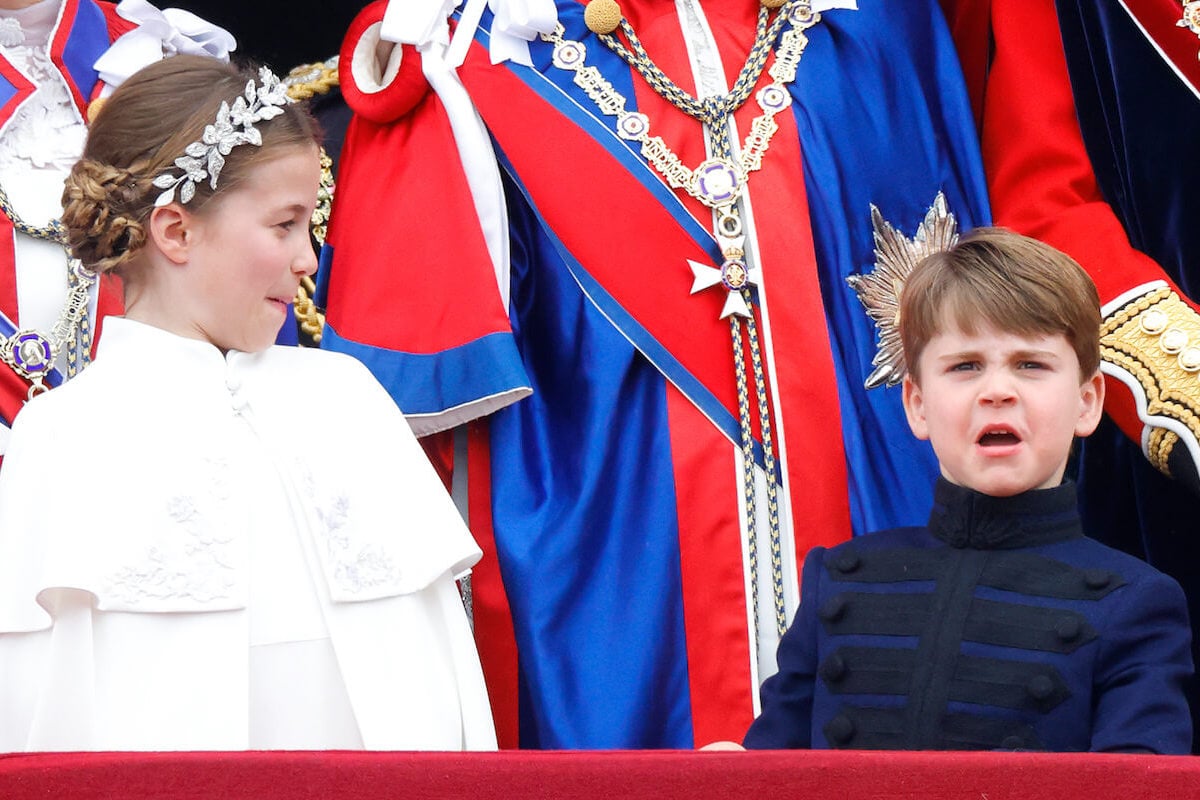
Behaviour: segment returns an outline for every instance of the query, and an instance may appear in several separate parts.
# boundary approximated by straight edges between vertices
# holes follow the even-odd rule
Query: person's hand
[[[710,743],[699,748],[701,751],[744,751],[745,749],[741,744],[733,741],[722,740]]]

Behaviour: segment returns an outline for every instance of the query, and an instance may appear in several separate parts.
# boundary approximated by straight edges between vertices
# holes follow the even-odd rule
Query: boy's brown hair
[[[907,368],[915,381],[919,381],[918,361],[929,340],[951,322],[967,335],[976,333],[980,325],[988,325],[1000,331],[1022,335],[1064,335],[1075,351],[1084,381],[1098,369],[1100,316],[1098,293],[1088,274],[1072,258],[1047,244],[1003,228],[982,226],[967,233],[948,249],[931,255],[920,261],[906,281],[900,300],[900,331]]]

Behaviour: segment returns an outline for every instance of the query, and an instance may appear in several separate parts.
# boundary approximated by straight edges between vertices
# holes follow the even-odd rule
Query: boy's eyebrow
[[[1005,353],[1006,359],[1058,359],[1058,354],[1050,350],[1033,348],[1010,351]],[[979,349],[967,349],[965,350],[948,353],[939,356],[939,360],[946,361],[982,359],[983,351]]]
[[[941,361],[950,361],[963,360],[978,359],[982,357],[982,352],[979,350],[964,350],[955,352],[942,354],[937,359]]]
[[[1054,351],[1041,349],[1023,349],[1012,352],[1010,356],[1017,359],[1025,359],[1036,358],[1045,360],[1050,359],[1055,359],[1059,358],[1059,354],[1055,353]]]

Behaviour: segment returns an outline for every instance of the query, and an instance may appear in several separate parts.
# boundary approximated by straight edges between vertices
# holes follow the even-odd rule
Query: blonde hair
[[[114,92],[91,123],[83,156],[75,165],[65,182],[62,219],[71,253],[93,272],[120,272],[145,244],[148,219],[161,190],[151,185],[156,176],[169,169],[190,143],[200,140],[206,126],[213,124],[220,104],[240,96],[249,80],[257,78],[257,71],[205,57],[180,55],[157,62],[134,74]],[[252,166],[274,157],[281,146],[320,143],[318,126],[301,104],[290,104],[279,116],[259,124],[263,144],[234,147],[227,156],[215,191],[206,180],[196,183],[196,193],[186,207],[200,213],[214,198],[237,187]]]
[[[1002,228],[984,227],[971,230],[947,250],[930,255],[920,262],[906,281],[900,300],[900,331],[906,363],[914,379],[919,381],[919,359],[929,340],[951,322],[966,334],[975,334],[982,324],[1017,335],[1063,335],[1074,349],[1083,379],[1091,377],[1099,366],[1099,298],[1095,285],[1078,263],[1064,253],[1044,243]]]

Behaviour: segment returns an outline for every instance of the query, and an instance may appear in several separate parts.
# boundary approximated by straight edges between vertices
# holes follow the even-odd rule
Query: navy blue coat
[[[815,548],[805,560],[800,609],[778,649],[779,672],[762,685],[762,713],[744,737],[747,748],[964,749],[1190,752],[1191,723],[1183,688],[1193,670],[1185,599],[1177,583],[1143,562],[1082,536],[1073,483],[1007,498],[990,497],[939,480],[928,528],[897,529],[863,536],[831,549]]]

